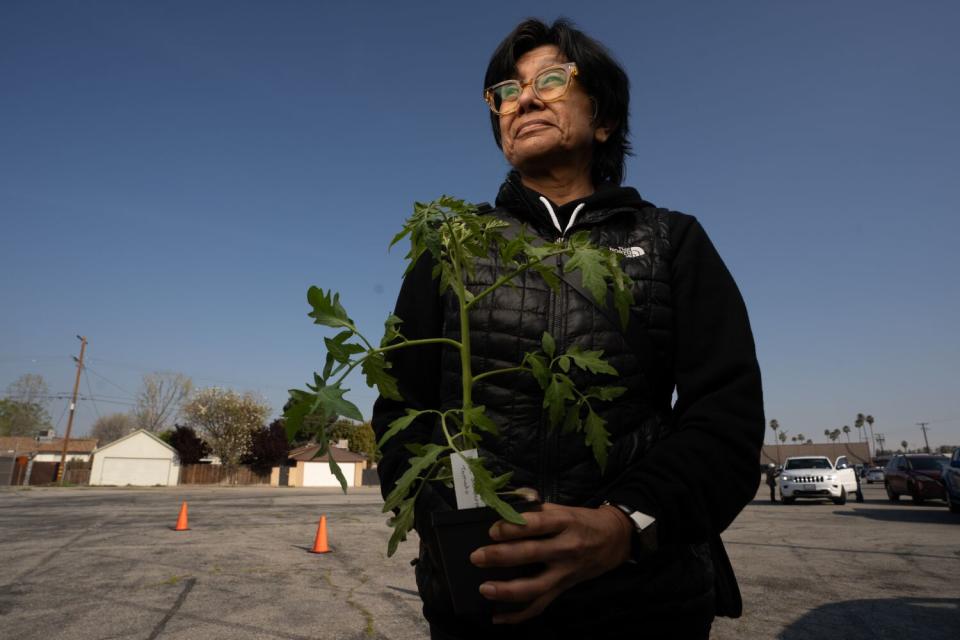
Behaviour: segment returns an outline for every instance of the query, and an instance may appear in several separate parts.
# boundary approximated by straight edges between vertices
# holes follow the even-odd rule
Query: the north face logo
[[[638,246],[632,247],[610,247],[610,250],[618,253],[627,258],[636,258],[645,255],[645,252],[643,248]]]

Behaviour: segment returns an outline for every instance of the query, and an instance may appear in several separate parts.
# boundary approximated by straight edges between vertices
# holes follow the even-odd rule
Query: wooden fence
[[[270,474],[258,475],[247,467],[240,467],[230,470],[221,465],[201,464],[181,465],[179,480],[180,484],[212,484],[235,485],[256,485],[261,484],[268,485],[270,481]]]

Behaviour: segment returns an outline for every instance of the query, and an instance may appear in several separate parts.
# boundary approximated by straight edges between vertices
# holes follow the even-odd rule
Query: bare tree
[[[49,388],[44,379],[41,375],[28,373],[20,376],[17,380],[9,384],[6,390],[6,395],[9,400],[23,404],[33,404],[45,409],[49,401],[50,392]]]
[[[188,398],[193,388],[192,380],[186,375],[179,373],[158,373],[147,374],[143,378],[143,385],[137,397],[133,415],[138,427],[156,433],[171,428],[180,415],[183,404]]]
[[[102,446],[109,443],[117,440],[125,436],[135,430],[136,424],[133,417],[128,414],[122,413],[114,413],[100,417],[93,425],[90,436],[98,440],[98,446]]]
[[[253,433],[264,426],[270,410],[267,404],[249,392],[240,394],[232,390],[217,388],[200,389],[184,406],[183,412],[188,423],[200,434],[210,447],[211,451],[221,459],[222,464],[228,467],[234,467],[238,465],[242,456],[250,451]]]

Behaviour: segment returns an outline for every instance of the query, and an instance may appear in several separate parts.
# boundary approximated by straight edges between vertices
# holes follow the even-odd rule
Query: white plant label
[[[451,457],[451,464],[456,500],[458,509],[466,509],[486,506],[481,497],[476,493],[474,477],[467,463],[463,458],[478,458],[478,453],[476,449],[462,451],[460,455],[455,453]]]

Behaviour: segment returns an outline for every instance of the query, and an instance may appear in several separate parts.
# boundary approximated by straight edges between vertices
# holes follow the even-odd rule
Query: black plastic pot
[[[437,512],[432,513],[433,528],[438,544],[449,591],[452,597],[455,612],[459,615],[487,618],[494,613],[522,609],[527,604],[496,603],[486,599],[479,592],[480,584],[489,580],[502,581],[534,575],[543,569],[541,564],[512,567],[479,568],[470,562],[469,557],[474,550],[494,543],[488,534],[490,528],[500,517],[494,510],[488,507]],[[536,511],[541,507],[539,502],[524,502],[510,505],[519,512]]]

